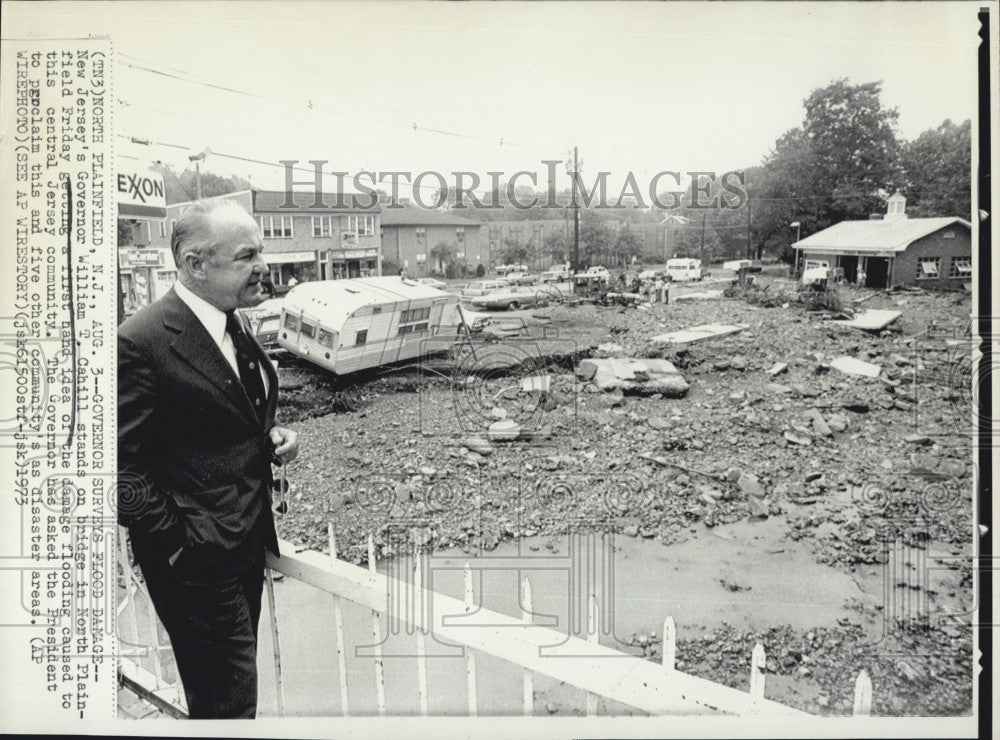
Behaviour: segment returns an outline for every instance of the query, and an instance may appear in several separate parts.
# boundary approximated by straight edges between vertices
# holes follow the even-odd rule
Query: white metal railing
[[[676,626],[668,615],[663,622],[661,665],[599,644],[601,629],[599,603],[594,593],[588,599],[585,639],[532,623],[532,586],[527,576],[520,581],[521,613],[517,618],[476,605],[472,569],[467,561],[464,570],[464,597],[459,599],[425,589],[420,568],[415,565],[408,585],[376,570],[375,541],[369,540],[367,569],[338,559],[332,526],[328,528],[330,555],[308,550],[298,551],[292,543],[281,541],[281,558],[268,557],[266,579],[278,715],[286,716],[280,644],[273,580],[275,572],[332,595],[333,626],[335,631],[341,714],[350,716],[343,613],[344,600],[371,611],[371,643],[369,647],[379,716],[391,714],[386,705],[381,617],[392,609],[392,615],[413,630],[417,647],[414,657],[420,716],[428,716],[428,691],[425,641],[428,636],[464,647],[468,716],[478,716],[476,654],[482,652],[523,668],[523,714],[530,717],[534,712],[534,682],[537,674],[585,691],[587,716],[596,716],[600,699],[614,701],[648,714],[806,715],[802,711],[765,698],[765,650],[759,642],[753,649],[748,693],[676,670]],[[178,717],[186,711],[178,685],[165,679],[160,653],[170,646],[160,644],[155,615],[131,568],[126,566],[126,592],[118,611],[132,616],[124,621],[135,629],[122,638],[126,653],[119,672],[124,686]],[[390,593],[411,593],[418,604],[433,598],[435,613],[462,617],[438,619],[433,625],[424,608],[392,608]],[[871,708],[872,684],[866,671],[862,670],[855,683],[854,716],[868,716]],[[139,629],[136,612],[145,597],[148,629]],[[558,655],[545,651],[558,644]],[[123,545],[122,564],[129,562]]]

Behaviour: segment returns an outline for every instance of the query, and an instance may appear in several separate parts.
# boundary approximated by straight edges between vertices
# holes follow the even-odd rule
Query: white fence
[[[541,675],[584,691],[587,716],[598,714],[598,699],[618,702],[648,715],[802,715],[806,713],[765,698],[765,653],[759,642],[752,651],[748,692],[739,690],[676,670],[676,629],[672,618],[665,616],[662,635],[662,660],[659,664],[600,644],[599,605],[596,596],[590,595],[585,637],[575,637],[532,622],[532,585],[526,576],[520,583],[521,614],[513,616],[483,608],[475,602],[472,568],[465,564],[463,600],[424,589],[419,567],[414,567],[408,582],[377,572],[374,543],[369,539],[369,567],[365,569],[315,551],[297,552],[293,544],[281,541],[282,558],[269,558],[266,584],[278,715],[285,716],[280,632],[276,614],[274,572],[332,595],[328,624],[311,625],[317,630],[335,630],[341,715],[350,716],[343,607],[345,601],[371,611],[370,661],[379,716],[394,714],[386,701],[382,617],[388,613],[407,626],[417,642],[413,657],[401,670],[413,671],[421,716],[429,714],[426,638],[462,646],[465,660],[451,664],[464,667],[468,717],[480,714],[477,698],[477,654],[486,654],[518,666],[523,670],[523,698],[520,712],[528,716],[535,714],[535,678]],[[164,712],[184,716],[183,695],[165,673],[160,631],[144,590],[130,568],[125,568],[127,588],[119,608],[123,650],[120,675],[124,686],[156,704]],[[869,715],[871,705],[871,681],[863,670],[856,680],[854,715]],[[405,593],[418,605],[433,600],[435,614],[451,616],[432,620],[426,608],[393,607],[391,594]],[[308,639],[305,635],[284,634],[284,640]],[[331,531],[330,553],[337,553]],[[552,645],[560,646],[555,655],[550,649]],[[129,562],[123,548],[123,563]]]

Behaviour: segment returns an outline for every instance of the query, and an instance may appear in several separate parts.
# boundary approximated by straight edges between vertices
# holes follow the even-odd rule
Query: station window
[[[949,273],[949,278],[966,278],[971,277],[972,271],[972,262],[971,257],[953,257],[950,262]]]
[[[937,279],[940,275],[940,258],[934,257],[928,257],[918,259],[917,279]]]

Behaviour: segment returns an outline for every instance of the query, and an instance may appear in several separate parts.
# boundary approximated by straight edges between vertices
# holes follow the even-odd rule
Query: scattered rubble
[[[906,294],[907,310],[891,324],[893,332],[845,331],[802,305],[750,306],[741,298],[636,309],[567,303],[547,309],[546,329],[566,345],[556,364],[540,368],[499,367],[464,383],[409,367],[341,381],[303,368],[282,368],[282,421],[300,432],[301,456],[289,466],[290,510],[278,520],[279,535],[307,548],[326,549],[326,522],[333,521],[342,558],[364,563],[367,535],[373,532],[380,555],[390,546],[380,528],[390,516],[431,519],[430,547],[488,551],[502,540],[559,534],[580,518],[609,518],[623,535],[671,545],[699,539],[726,524],[752,518],[756,529],[778,532],[753,543],[761,554],[805,546],[819,561],[848,572],[882,567],[886,537],[959,554],[972,544],[971,465],[967,448],[946,436],[963,429],[967,415],[960,393],[946,383],[955,349],[926,353],[923,332],[931,321],[966,318],[969,300],[929,293]],[[802,698],[806,710],[846,714],[855,675],[862,666],[874,670],[874,714],[919,714],[922,680],[878,664],[849,627],[798,634],[780,628],[755,634],[716,630],[714,640],[678,643],[678,668],[746,689],[752,645],[761,640],[778,672],[817,689],[828,705]],[[964,712],[971,706],[959,669],[966,670],[971,641],[933,630],[907,636],[940,679],[926,693],[928,713]],[[429,427],[428,410],[474,407],[488,423]],[[741,330],[703,342],[661,342],[660,336],[722,324]],[[642,494],[627,498],[610,513],[605,498],[611,483],[636,480]],[[651,386],[650,368],[663,361],[675,390]],[[890,298],[879,292],[864,303],[877,310],[895,309]],[[597,380],[602,366],[617,381],[605,390]],[[857,376],[839,367],[846,358],[851,367],[875,368]],[[541,336],[535,323],[517,341]],[[738,585],[739,571],[718,575]]]

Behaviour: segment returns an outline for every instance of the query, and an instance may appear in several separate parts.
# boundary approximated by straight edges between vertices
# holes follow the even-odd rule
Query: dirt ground
[[[566,304],[498,314],[488,337],[424,362],[340,379],[296,362],[281,363],[282,421],[300,432],[301,455],[287,470],[291,487],[288,512],[279,518],[279,536],[306,547],[327,552],[327,523],[334,524],[340,558],[365,563],[368,534],[374,534],[379,558],[398,556],[402,548],[385,536],[385,525],[406,520],[422,530],[426,545],[442,553],[484,553],[519,542],[553,550],[562,535],[583,523],[615,531],[624,593],[643,592],[642,600],[619,599],[628,650],[659,661],[661,619],[669,613],[678,621],[678,669],[746,690],[753,644],[763,643],[767,654],[767,697],[816,713],[851,714],[856,676],[863,667],[872,676],[874,715],[954,715],[972,712],[972,633],[963,614],[972,608],[973,469],[969,436],[971,343],[964,336],[972,305],[968,293],[875,294],[846,287],[837,291],[844,306],[901,311],[901,317],[880,333],[848,328],[789,299],[790,284],[764,277],[765,293],[637,307]],[[691,387],[683,398],[602,392],[573,372],[586,356],[670,359]],[[665,345],[652,339],[659,334],[706,323],[743,324],[739,333],[690,345]],[[844,373],[830,363],[843,355],[880,366],[875,379]],[[516,422],[517,439],[490,441],[489,429],[498,421]]]

